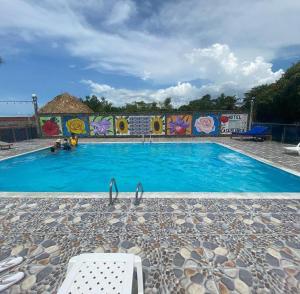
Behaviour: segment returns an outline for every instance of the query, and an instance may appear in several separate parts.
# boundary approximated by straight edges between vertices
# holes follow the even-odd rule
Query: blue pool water
[[[141,181],[146,192],[162,191],[179,192],[185,191],[196,192],[206,191],[211,192],[300,192],[300,178],[214,143],[197,144],[193,143],[125,144],[115,144],[83,144],[73,151],[63,151],[53,154],[48,150],[44,150],[10,159],[0,162],[0,191],[71,192],[75,191],[82,192],[107,191],[111,177],[116,179],[119,190],[128,192],[135,191],[137,183]]]

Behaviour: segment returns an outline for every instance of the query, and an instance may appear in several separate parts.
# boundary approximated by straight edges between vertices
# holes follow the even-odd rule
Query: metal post
[[[248,129],[251,129],[253,121],[253,114],[254,100],[254,96],[251,100],[250,109],[249,125]]]
[[[39,120],[38,113],[38,105],[37,98],[36,94],[32,94],[32,100],[34,107],[35,118],[35,122],[37,130],[37,134],[40,139],[41,136],[41,132]]]

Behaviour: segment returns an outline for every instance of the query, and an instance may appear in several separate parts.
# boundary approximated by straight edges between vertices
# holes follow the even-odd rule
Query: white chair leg
[[[136,268],[137,274],[138,293],[138,294],[142,294],[144,293],[143,284],[143,278],[142,263],[141,258],[139,256],[135,256],[135,260],[134,263]]]

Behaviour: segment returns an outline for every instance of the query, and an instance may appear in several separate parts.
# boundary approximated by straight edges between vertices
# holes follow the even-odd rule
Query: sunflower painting
[[[91,116],[89,117],[90,129],[90,135],[93,136],[110,136],[114,135],[113,122],[113,116]]]
[[[177,135],[182,136],[187,135],[191,135],[191,131],[192,117],[191,115],[169,115],[167,118],[167,135]]]
[[[152,116],[151,119],[151,134],[154,135],[165,135],[165,116],[161,115],[163,116]]]
[[[119,136],[124,136],[129,135],[129,127],[128,116],[117,116],[115,117],[115,121],[116,135]]]
[[[64,136],[71,136],[72,133],[76,134],[76,135],[81,137],[84,136],[88,136],[89,132],[89,130],[88,117],[80,115],[78,116],[67,116],[63,117],[63,132]]]

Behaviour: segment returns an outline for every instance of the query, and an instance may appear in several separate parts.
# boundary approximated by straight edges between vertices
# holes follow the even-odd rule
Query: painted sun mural
[[[113,122],[113,116],[90,116],[89,119],[90,131],[90,135],[93,136],[110,136],[114,135]]]
[[[192,116],[190,115],[169,115],[167,118],[167,135],[177,135],[182,136],[187,135],[191,135],[192,131],[191,133],[192,127],[191,128],[192,122]]]
[[[61,117],[57,116],[42,116],[44,117],[40,117],[40,124],[43,136],[58,136],[62,135],[62,128]]]

